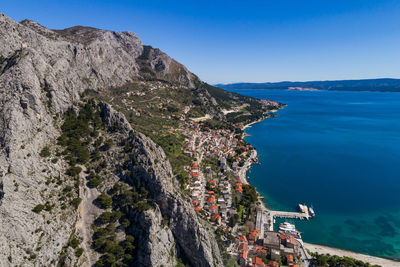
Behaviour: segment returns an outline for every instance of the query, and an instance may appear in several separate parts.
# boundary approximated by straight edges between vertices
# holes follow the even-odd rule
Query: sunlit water
[[[231,90],[239,93],[265,99],[272,99],[289,105],[278,112],[278,117],[254,125],[246,131],[250,135],[246,140],[258,149],[260,164],[252,167],[249,173],[249,181],[265,196],[267,205],[276,210],[295,210],[298,203],[304,203],[313,206],[317,216],[309,221],[294,221],[298,229],[303,232],[303,241],[337,247],[377,256],[400,259],[400,93],[350,92],[312,92],[260,90]]]

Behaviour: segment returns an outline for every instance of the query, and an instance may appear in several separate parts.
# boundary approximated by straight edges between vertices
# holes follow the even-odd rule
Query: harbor
[[[314,210],[310,207],[309,209],[306,205],[299,204],[299,212],[284,211],[262,210],[262,213],[260,213],[260,209],[257,214],[256,226],[260,225],[260,226],[256,228],[258,229],[265,228],[261,226],[261,225],[264,221],[267,225],[267,227],[268,231],[272,231],[274,230],[274,226],[275,218],[284,218],[291,219],[308,220],[315,216]]]

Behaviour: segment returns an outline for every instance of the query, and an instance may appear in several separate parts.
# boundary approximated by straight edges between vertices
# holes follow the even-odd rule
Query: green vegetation
[[[78,166],[73,166],[69,168],[68,168],[66,172],[67,175],[71,176],[75,176],[79,175],[82,170],[82,168]]]
[[[255,214],[255,204],[257,201],[257,193],[255,188],[250,185],[243,185],[243,192],[241,197],[237,196],[235,196],[233,203],[234,208],[237,210],[237,216],[233,216],[230,220],[230,224],[232,225],[236,224],[239,220],[243,223],[245,223],[249,218],[253,218]]]
[[[35,207],[31,210],[36,213],[40,213],[45,207],[43,204],[39,204],[35,206]]]
[[[82,200],[81,198],[77,197],[78,198],[74,198],[71,202],[71,205],[75,207],[75,208],[79,208],[78,207]]]
[[[193,159],[190,157],[183,154],[184,141],[184,137],[181,135],[175,135],[166,133],[161,135],[155,136],[151,136],[153,140],[160,146],[162,147],[171,164],[172,169],[177,178],[180,183],[182,188],[185,188],[187,183],[187,172],[182,167],[186,165],[190,165]]]
[[[78,258],[82,255],[84,251],[83,248],[77,248],[75,251],[75,256]]]
[[[113,141],[110,139],[109,139],[104,143],[103,148],[105,151],[109,150],[113,145]]]
[[[122,266],[133,266],[134,262],[135,240],[134,236],[128,231],[128,227],[130,224],[130,217],[133,213],[142,212],[151,207],[148,203],[149,199],[147,198],[148,192],[139,184],[134,185],[131,187],[125,184],[118,183],[111,189],[112,198],[104,194],[101,195],[101,202],[105,202],[107,207],[112,207],[113,211],[109,212],[109,211],[104,212],[97,218],[94,227],[93,246],[96,251],[103,254],[96,263],[96,266],[113,266],[117,265]],[[124,240],[118,242],[115,232],[116,228],[115,223],[120,222],[126,235]]]
[[[108,209],[112,207],[112,198],[106,194],[105,193],[101,193],[103,194],[100,194],[96,200],[96,201],[102,209]]]
[[[119,211],[114,211],[112,212],[105,212],[100,215],[97,219],[97,222],[102,225],[103,224],[119,221],[118,220],[122,217],[123,213]]]
[[[80,107],[79,115],[71,108],[64,116],[64,122],[61,127],[62,131],[62,135],[58,139],[59,145],[66,147],[63,153],[68,161],[73,166],[78,163],[81,164],[85,164],[90,158],[90,154],[88,150],[87,145],[91,142],[93,137],[98,135],[97,129],[104,127],[103,123],[100,118],[99,111],[92,100]]]
[[[50,150],[48,146],[45,147],[41,150],[40,155],[42,157],[49,157],[51,155]]]
[[[143,50],[141,55],[140,55],[138,59],[143,60],[149,60],[150,58],[150,54],[152,50],[152,47],[147,45],[143,45]]]
[[[70,239],[68,245],[69,246],[75,249],[76,248],[78,247],[80,243],[79,238],[78,240],[74,234]]]
[[[373,265],[348,257],[340,257],[335,255],[323,254],[313,253],[309,253],[315,258],[312,264],[312,266],[319,266],[340,267],[379,267],[379,265]]]

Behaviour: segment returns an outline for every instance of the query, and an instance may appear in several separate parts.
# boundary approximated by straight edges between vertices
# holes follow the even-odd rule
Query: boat
[[[315,213],[312,207],[309,207],[309,213],[312,217],[315,216]]]
[[[290,235],[296,238],[301,239],[301,234],[300,232],[296,230],[295,225],[292,224],[287,222],[283,222],[285,223],[281,223],[279,227],[279,232],[283,233],[287,235]]]
[[[302,204],[298,204],[298,208],[300,212],[305,213],[307,213],[308,209],[306,205]]]

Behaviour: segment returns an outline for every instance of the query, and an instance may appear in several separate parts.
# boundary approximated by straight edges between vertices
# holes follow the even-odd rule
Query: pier
[[[279,211],[275,211],[269,210],[266,215],[268,219],[267,218],[269,229],[269,231],[273,231],[274,219],[275,218],[277,217],[282,218],[290,218],[303,220],[304,219],[310,219],[311,217],[308,212],[295,212]]]

